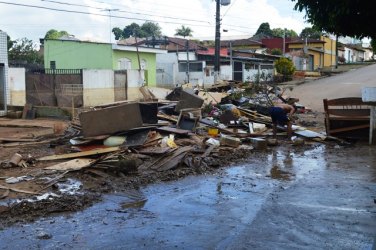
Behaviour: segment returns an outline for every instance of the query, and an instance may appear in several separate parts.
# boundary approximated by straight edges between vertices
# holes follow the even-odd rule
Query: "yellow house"
[[[302,39],[303,38],[286,42],[289,54],[292,57],[297,70],[313,71],[322,69],[324,67],[331,67],[335,65],[336,61],[336,40],[321,35],[320,39],[308,39],[310,38]]]

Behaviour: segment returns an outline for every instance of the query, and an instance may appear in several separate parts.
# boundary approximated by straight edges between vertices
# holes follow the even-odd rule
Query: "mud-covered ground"
[[[56,200],[38,208],[45,212],[43,217],[38,216],[30,217],[35,222],[27,221],[3,227],[0,235],[1,249],[189,249],[372,249],[376,238],[376,149],[364,143],[342,145],[335,142],[319,143],[308,143],[303,146],[294,146],[281,139],[280,145],[261,151],[252,150],[246,153],[239,150],[230,153],[226,150],[218,153],[224,158],[232,157],[226,166],[209,167],[199,172],[192,171],[184,167],[169,172],[149,175],[135,174],[124,177],[99,178],[104,186],[85,187],[88,183],[99,184],[89,172],[70,173],[66,182],[80,180],[85,191],[83,196],[75,195]],[[56,212],[80,209],[74,213],[54,213],[54,208]],[[99,197],[91,198],[89,194],[99,194]],[[25,211],[36,215],[34,209]],[[92,203],[92,206],[82,210],[81,208]],[[186,174],[194,174],[181,179]],[[236,157],[242,160],[233,161]],[[140,183],[151,183],[144,186]]]
[[[131,189],[137,189],[148,184],[176,180],[189,175],[209,174],[221,167],[231,165],[245,160],[249,157],[260,157],[261,152],[256,152],[245,146],[235,149],[227,147],[221,147],[212,151],[208,157],[202,158],[200,164],[189,166],[183,162],[176,168],[166,171],[154,171],[142,168],[155,161],[156,157],[146,157],[138,160],[139,155],[131,153],[125,153],[126,158],[133,159],[138,170],[127,171],[117,168],[105,169],[94,166],[77,171],[68,172],[51,186],[48,185],[49,181],[59,176],[61,172],[51,172],[43,170],[44,167],[56,164],[56,162],[39,162],[35,160],[43,156],[55,154],[59,147],[51,147],[50,143],[40,145],[17,148],[2,148],[0,154],[0,159],[10,159],[14,153],[29,157],[27,168],[3,166],[0,170],[0,185],[4,185],[21,190],[39,193],[34,195],[0,189],[0,226],[5,227],[17,222],[32,221],[37,218],[57,213],[78,211],[89,206],[101,200],[103,194],[118,192]],[[33,179],[13,184],[5,184],[5,178],[17,176],[31,176]],[[197,154],[191,153],[185,157],[185,161],[192,161],[205,151],[198,151]]]
[[[178,167],[167,171],[157,171],[143,168],[155,161],[156,157],[141,156],[130,151],[125,153],[127,159],[132,159],[132,169],[128,171],[118,168],[105,169],[94,166],[82,170],[69,172],[60,177],[60,172],[53,172],[43,171],[44,167],[53,165],[57,163],[35,161],[40,157],[60,153],[68,147],[66,142],[56,142],[18,147],[5,147],[0,150],[0,161],[8,160],[16,153],[26,157],[28,164],[28,168],[14,167],[8,168],[3,164],[0,170],[0,185],[5,185],[5,178],[31,175],[32,179],[14,184],[9,184],[5,186],[37,193],[33,195],[15,191],[0,190],[0,227],[6,227],[17,222],[24,222],[55,214],[78,211],[88,207],[101,200],[104,194],[115,193],[133,189],[139,189],[149,184],[176,180],[189,175],[201,175],[212,174],[222,167],[226,167],[253,159],[260,160],[265,159],[276,148],[272,147],[262,151],[253,150],[245,142],[240,148],[221,147],[212,151],[210,155],[201,159],[199,156],[206,150],[200,148],[188,154]],[[305,145],[295,146],[283,136],[280,136],[278,148],[289,148],[293,151],[302,152],[309,150],[319,145],[327,145],[335,146],[338,142],[314,142],[307,140]],[[322,123],[318,123],[317,114],[311,113],[299,116],[302,125],[314,128],[318,131],[322,130]],[[199,162],[194,163],[198,156]],[[184,142],[181,146],[188,143]]]

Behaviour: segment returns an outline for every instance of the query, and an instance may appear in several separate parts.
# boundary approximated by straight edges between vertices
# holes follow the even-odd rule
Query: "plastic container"
[[[211,136],[215,137],[218,136],[219,130],[216,128],[209,128],[208,131],[208,135]]]

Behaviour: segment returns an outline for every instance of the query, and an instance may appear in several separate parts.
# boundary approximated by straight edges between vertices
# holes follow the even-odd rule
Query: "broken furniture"
[[[328,100],[327,98],[323,100],[325,115],[325,120],[326,132],[328,136],[333,136],[341,138],[358,139],[368,139],[369,135],[370,119],[370,108],[368,104],[364,103],[360,97],[348,97],[346,98],[341,98]]]
[[[134,128],[141,127],[143,123],[139,103],[127,103],[121,105],[83,112],[79,116],[82,130],[84,137],[89,137],[101,135],[108,135],[128,130]]]
[[[179,101],[176,106],[175,109],[176,112],[180,112],[180,110],[190,108],[201,108],[204,102],[204,99],[192,93],[190,93],[186,90],[181,90],[180,95]]]
[[[180,114],[178,118],[177,124],[177,128],[186,130],[195,131],[198,121],[202,118],[201,111],[201,109],[199,108],[191,108],[187,109],[182,109],[180,110]]]
[[[376,88],[374,87],[363,87],[362,90],[362,101],[370,105],[370,120],[369,139],[369,144],[371,145],[375,145],[376,143]]]

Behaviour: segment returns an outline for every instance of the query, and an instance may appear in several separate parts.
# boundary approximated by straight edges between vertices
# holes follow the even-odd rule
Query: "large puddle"
[[[345,154],[335,158],[328,153],[325,144],[311,150],[305,151],[293,150],[273,151],[262,159],[249,159],[249,163],[224,169],[215,175],[191,176],[178,181],[151,185],[140,190],[134,190],[105,196],[104,201],[78,213],[42,219],[34,223],[14,226],[3,230],[0,237],[1,249],[19,249],[23,248],[60,249],[67,248],[82,249],[227,249],[248,248],[250,235],[245,234],[249,230],[257,230],[258,223],[269,223],[270,232],[265,231],[261,238],[269,239],[269,248],[277,245],[283,249],[299,248],[312,238],[316,239],[319,248],[331,245],[321,245],[320,237],[326,238],[320,232],[343,234],[343,245],[354,238],[348,236],[352,232],[345,229],[355,222],[358,229],[365,228],[363,237],[356,235],[361,247],[370,247],[373,242],[368,235],[376,234],[376,210],[368,199],[357,206],[355,210],[340,209],[335,213],[342,213],[347,220],[335,223],[343,223],[339,231],[331,232],[320,227],[320,214],[316,214],[317,224],[311,226],[319,228],[318,232],[304,231],[303,243],[293,244],[282,237],[272,234],[273,230],[295,230],[299,235],[299,225],[284,229],[286,221],[294,220],[294,216],[299,217],[306,213],[310,214],[329,206],[324,203],[316,204],[318,199],[309,187],[307,192],[311,195],[305,200],[303,191],[307,184],[324,183],[320,190],[327,190],[335,197],[345,196],[340,189],[330,183],[332,176],[345,179],[348,173],[353,173],[348,178],[356,178],[357,182],[351,182],[354,192],[359,192],[359,197],[375,198],[376,188],[370,177],[375,176],[374,149],[355,159],[353,164],[349,164]],[[312,219],[308,218],[298,222],[308,225]],[[336,203],[333,207],[343,208],[343,203]],[[360,221],[355,218],[361,215],[366,219]],[[302,197],[297,201],[288,197]],[[282,209],[274,209],[277,203]],[[346,190],[352,190],[344,183]],[[322,198],[330,201],[333,197]],[[293,210],[299,211],[294,215]],[[263,214],[270,210],[270,214]],[[323,214],[323,221],[327,220]],[[358,202],[358,198],[352,201]]]

